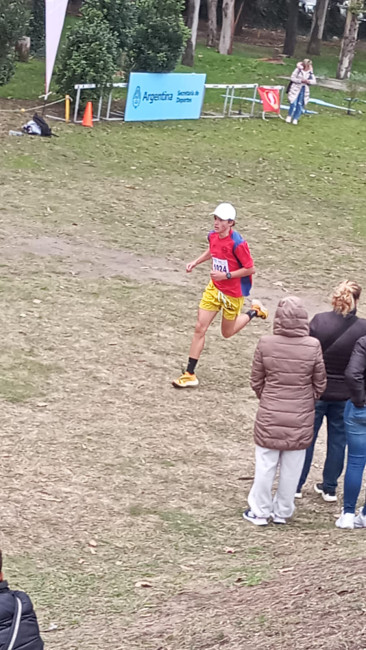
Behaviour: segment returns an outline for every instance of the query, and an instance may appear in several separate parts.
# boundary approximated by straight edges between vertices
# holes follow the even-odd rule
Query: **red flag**
[[[278,114],[280,113],[280,98],[278,89],[270,88],[258,87],[258,91],[263,105],[263,112],[274,112]]]

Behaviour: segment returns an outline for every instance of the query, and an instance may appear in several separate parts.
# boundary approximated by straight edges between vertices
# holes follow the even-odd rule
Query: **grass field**
[[[204,649],[365,649],[364,531],[338,531],[333,524],[341,504],[325,504],[313,493],[312,483],[319,479],[324,455],[324,434],[316,451],[315,467],[290,525],[257,530],[241,520],[254,469],[253,424],[257,403],[248,383],[252,355],[260,335],[271,330],[271,323],[254,323],[231,341],[223,340],[215,322],[198,369],[201,386],[191,393],[174,391],[170,384],[186,360],[198,301],[209,270],[202,267],[187,277],[184,263],[204,249],[212,209],[218,201],[231,200],[238,209],[238,230],[248,238],[258,270],[253,293],[269,304],[272,317],[278,299],[288,291],[302,296],[311,314],[326,307],[329,290],[346,276],[366,285],[365,160],[366,117],[325,113],[303,119],[296,129],[277,120],[230,121],[134,125],[102,124],[89,131],[77,126],[56,125],[58,139],[0,137],[0,220],[2,337],[0,391],[3,424],[0,545],[4,552],[8,580],[32,594],[47,647],[59,650],[123,649],[172,650]],[[366,316],[364,301],[359,312]]]

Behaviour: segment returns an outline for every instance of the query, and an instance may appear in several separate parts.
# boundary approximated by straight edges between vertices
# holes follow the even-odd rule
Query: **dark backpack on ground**
[[[33,117],[33,121],[37,124],[41,131],[41,136],[48,137],[54,136],[51,129],[44,119],[36,113],[35,113]]]

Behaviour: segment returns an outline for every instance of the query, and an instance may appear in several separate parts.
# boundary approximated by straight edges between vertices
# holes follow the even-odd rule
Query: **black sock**
[[[253,318],[257,316],[257,311],[253,309],[248,310],[246,313],[249,317],[251,321],[252,319]]]
[[[189,357],[187,368],[187,372],[191,374],[194,374],[196,365],[198,361],[198,359],[196,359]]]

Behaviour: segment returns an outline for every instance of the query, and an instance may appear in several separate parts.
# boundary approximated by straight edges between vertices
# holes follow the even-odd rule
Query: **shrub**
[[[111,30],[115,33],[120,51],[124,52],[130,48],[132,32],[136,21],[136,5],[134,0],[99,0],[99,5],[104,17],[109,24]],[[87,0],[90,1],[94,2],[94,0]]]
[[[132,42],[127,54],[126,67],[128,72],[134,71],[153,72],[170,72],[174,69],[183,51],[190,32],[185,26],[181,15],[185,4],[180,0],[136,0],[137,20],[132,36]]]
[[[26,8],[26,4],[24,0],[0,0],[0,85],[6,84],[10,79],[14,73],[15,53],[14,47],[16,42],[25,34],[29,19],[29,15]]]
[[[80,83],[97,83],[100,88],[83,92],[83,103],[89,100],[100,98],[100,89],[113,82],[113,78],[116,70],[116,63],[118,56],[118,49],[116,40],[100,10],[92,7],[90,3],[83,8],[82,18],[72,27],[67,30],[66,43],[61,53],[59,63],[56,70],[55,79],[60,93],[69,95],[75,99],[74,85]]]

